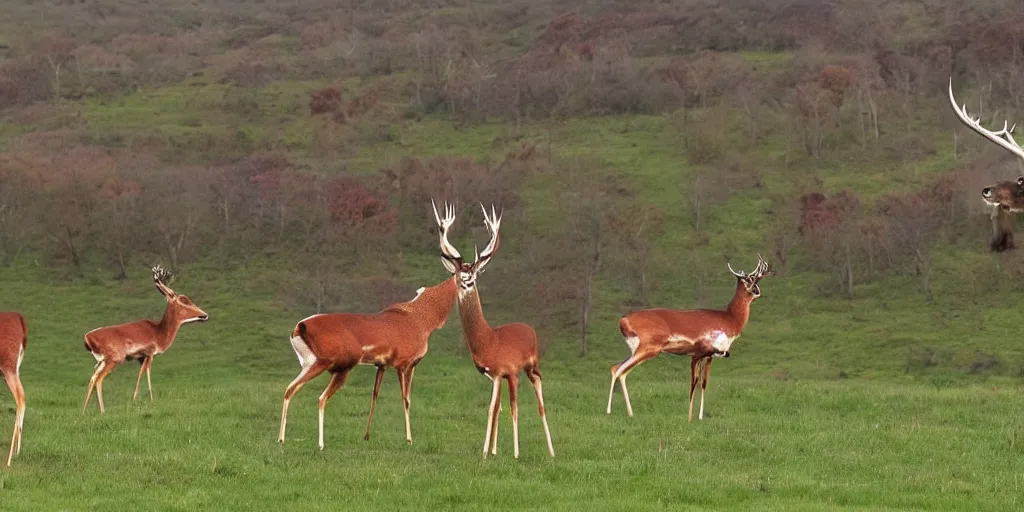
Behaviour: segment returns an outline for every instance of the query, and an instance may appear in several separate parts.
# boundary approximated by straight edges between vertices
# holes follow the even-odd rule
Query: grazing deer
[[[525,323],[514,323],[492,328],[484,318],[476,282],[478,275],[483,272],[499,245],[499,232],[501,217],[495,214],[493,205],[490,216],[484,208],[485,224],[492,238],[482,253],[477,253],[472,264],[464,262],[460,254],[448,241],[447,234],[455,219],[455,208],[445,203],[445,218],[440,217],[433,204],[435,217],[439,230],[439,237],[443,266],[459,280],[458,298],[460,319],[472,358],[478,370],[491,380],[493,385],[483,452],[484,458],[497,453],[497,431],[500,402],[501,379],[506,379],[508,383],[514,445],[514,457],[519,457],[517,387],[520,372],[524,372],[534,387],[538,402],[538,409],[544,428],[549,453],[553,458],[554,452],[545,412],[542,390],[542,378],[539,370],[538,339],[534,329]]]
[[[10,467],[14,455],[20,453],[25,411],[25,397],[19,374],[20,368],[27,343],[27,326],[24,318],[21,314],[12,312],[2,312],[0,316],[0,371],[15,400],[15,408],[16,412],[10,450],[6,465]]]
[[[985,187],[981,191],[983,201],[991,208],[992,236],[990,247],[991,251],[1000,252],[1015,248],[1012,220],[1010,213],[1024,211],[1024,175],[1013,181],[1001,181]],[[969,115],[965,105],[959,106],[954,97],[951,78],[949,88],[949,100],[959,120],[969,128],[995,144],[1009,151],[1024,161],[1024,151],[1012,136],[1015,125],[1008,128],[1005,120],[1003,129],[996,132],[986,129],[980,125],[980,118],[974,118]]]
[[[150,373],[153,357],[166,351],[173,343],[179,329],[183,324],[197,321],[204,322],[209,317],[186,296],[177,294],[168,286],[174,277],[171,272],[158,265],[152,268],[154,284],[159,292],[165,296],[167,304],[161,320],[157,322],[148,319],[117,325],[98,328],[86,333],[84,345],[97,361],[94,372],[89,382],[83,412],[87,409],[93,389],[95,388],[100,412],[104,414],[103,380],[117,366],[127,359],[139,360],[140,368],[132,401],[137,399],[143,372],[145,371],[151,402],[153,398]]]
[[[289,402],[305,383],[328,370],[333,375],[319,399],[319,448],[324,449],[324,413],[326,402],[344,384],[351,369],[358,364],[376,365],[377,369],[368,421],[364,440],[369,440],[374,409],[383,375],[387,367],[393,367],[397,373],[404,407],[406,436],[407,443],[412,443],[409,411],[411,386],[415,368],[428,351],[428,338],[432,332],[444,326],[454,304],[456,292],[455,278],[450,278],[434,286],[419,289],[411,301],[391,305],[382,311],[372,315],[339,313],[314,315],[298,322],[292,333],[290,340],[302,368],[299,374],[287,387],[284,393],[281,421],[278,441],[284,443]]]
[[[689,355],[691,359],[691,370],[688,419],[692,421],[694,391],[699,382],[702,389],[698,419],[703,419],[704,399],[713,357],[729,357],[731,344],[741,333],[748,321],[751,303],[760,296],[759,282],[770,270],[770,265],[758,255],[758,262],[752,273],[738,272],[727,266],[737,281],[734,296],[724,310],[685,310],[651,309],[632,312],[620,319],[619,328],[632,354],[624,361],[611,367],[611,383],[607,412],[611,413],[612,399],[616,381],[620,384],[629,416],[633,416],[625,379],[636,366],[664,352],[676,355]]]

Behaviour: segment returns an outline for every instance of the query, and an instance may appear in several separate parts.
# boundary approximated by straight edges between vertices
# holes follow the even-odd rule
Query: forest
[[[503,211],[501,247],[480,283],[484,311],[493,322],[527,321],[540,333],[544,359],[587,392],[607,391],[607,368],[629,354],[616,325],[621,316],[635,309],[725,307],[736,285],[726,266],[751,270],[760,253],[773,267],[730,360],[716,365],[711,406],[724,409],[749,386],[766,401],[776,392],[812,394],[787,404],[818,400],[848,383],[860,395],[886,381],[908,386],[887,399],[968,407],[974,390],[993,390],[1012,412],[1024,406],[999,389],[1021,389],[1024,355],[1014,335],[1024,290],[1022,249],[991,252],[989,211],[979,196],[983,186],[1022,175],[1021,162],[958,123],[949,105],[948,90],[989,128],[1024,121],[1024,6],[1012,0],[598,0],[307,0],[152,2],[141,0],[5,1],[0,22],[0,278],[5,284],[0,310],[22,309],[43,340],[26,356],[26,374],[32,376],[32,351],[81,363],[59,378],[84,389],[91,360],[77,342],[88,329],[157,313],[148,268],[159,263],[180,274],[179,286],[210,314],[209,326],[188,326],[183,339],[206,339],[191,356],[183,341],[164,356],[181,386],[207,361],[234,366],[241,391],[259,374],[270,412],[297,368],[286,336],[297,320],[321,311],[375,312],[445,278],[430,201],[452,201],[459,209],[452,242],[465,249],[488,240],[480,204]],[[665,356],[637,372],[636,405],[683,411],[687,360]],[[454,316],[432,341],[430,358],[460,368],[475,403],[485,399]],[[972,452],[972,463],[983,465],[964,486],[978,492],[1020,476],[1004,473],[985,484],[986,457]],[[896,491],[879,500],[851,498],[846,505],[930,506]],[[1019,454],[1021,426],[1003,425],[998,442]],[[556,391],[550,391],[556,448],[560,440]],[[185,502],[186,507],[249,503],[239,499]],[[465,411],[475,436],[484,406]],[[673,415],[657,425],[685,431],[686,423]],[[999,499],[974,505],[995,510],[1011,506]],[[365,381],[356,379],[359,414]],[[919,456],[898,464],[924,464]]]
[[[988,120],[1011,119],[1020,104],[1024,18],[1014,2],[769,1],[765,2],[511,2],[263,2],[258,10],[225,0],[187,6],[95,1],[12,5],[1,48],[0,263],[32,262],[72,278],[95,268],[121,280],[159,259],[174,269],[199,261],[262,262],[291,276],[275,298],[297,312],[343,309],[374,311],[414,290],[401,254],[431,252],[430,198],[457,201],[473,234],[481,234],[477,202],[498,205],[510,213],[501,275],[493,277],[490,301],[523,317],[538,318],[554,333],[587,332],[590,308],[620,311],[664,301],[713,304],[724,260],[748,261],[760,250],[786,273],[813,273],[816,295],[854,297],[859,286],[907,274],[926,299],[933,294],[936,252],[976,251],[985,232],[979,186],[1017,171],[953,121],[943,97],[950,76],[973,111]],[[1020,273],[1016,257],[999,261],[1009,276]]]

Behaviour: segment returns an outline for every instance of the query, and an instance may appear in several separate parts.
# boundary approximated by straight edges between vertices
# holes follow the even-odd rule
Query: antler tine
[[[447,236],[449,228],[453,225],[455,218],[455,207],[446,201],[444,205],[445,216],[442,220],[436,209],[436,205],[432,198],[432,208],[439,231],[439,240],[442,257],[446,259],[461,263],[462,258],[457,249],[448,241]]]
[[[435,202],[432,197],[431,199],[432,211],[434,215],[436,223],[440,228],[443,225],[440,217],[437,211]]]
[[[1008,122],[1004,120],[1004,128],[996,132],[991,131],[981,126],[980,122],[982,118],[974,118],[970,116],[966,108],[966,104],[959,105],[955,99],[952,86],[952,79],[950,76],[949,88],[948,90],[950,103],[959,120],[972,130],[1007,150],[1011,152],[1019,158],[1024,159],[1024,149],[1015,140],[1012,135],[1015,128],[1015,124],[1007,129]]]
[[[738,272],[734,270],[731,266],[731,264],[727,262],[727,265],[731,273],[738,278],[745,278],[748,276],[742,271]]]
[[[153,277],[155,285],[161,293],[169,297],[173,297],[175,293],[169,286],[170,282],[172,282],[174,278],[174,274],[160,265],[159,264],[152,267]]]
[[[490,258],[499,246],[499,233],[501,218],[497,213],[492,204],[490,216],[482,203],[480,204],[484,217],[486,226],[491,236],[489,243],[482,252],[474,259],[477,261]]]
[[[755,276],[759,279],[764,277],[771,269],[770,263],[764,260],[762,256],[758,253],[758,262],[754,270],[751,275]]]

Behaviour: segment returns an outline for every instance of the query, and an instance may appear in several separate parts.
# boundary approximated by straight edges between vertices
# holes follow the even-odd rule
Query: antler
[[[1008,124],[1004,119],[1004,128],[996,132],[991,131],[981,126],[980,122],[981,118],[974,118],[969,115],[966,108],[966,104],[959,106],[954,97],[952,85],[952,78],[950,78],[949,89],[949,95],[950,103],[954,110],[959,120],[971,129],[985,138],[1011,152],[1019,158],[1024,159],[1024,150],[1014,139],[1012,135],[1016,125],[1015,124],[1007,128]]]
[[[743,279],[751,279],[755,281],[762,279],[766,274],[771,272],[771,267],[769,263],[764,260],[762,256],[758,253],[758,261],[753,271],[749,274],[743,271],[736,272],[728,262],[727,265],[731,273],[738,278]]]
[[[154,282],[159,291],[166,296],[171,297],[175,296],[177,294],[168,286],[174,279],[174,274],[160,265],[157,265],[152,268]]]
[[[750,275],[756,280],[760,280],[767,274],[771,273],[771,264],[765,261],[759,253],[758,255],[758,262],[754,270]]]
[[[487,260],[490,258],[500,245],[498,233],[501,221],[501,216],[496,213],[492,204],[490,216],[481,202],[481,206],[484,216],[484,222],[491,236],[490,240],[483,252],[476,256],[475,262]]]
[[[436,205],[431,198],[433,212],[439,229],[439,239],[442,257],[446,260],[454,262],[457,264],[462,264],[462,257],[455,247],[448,241],[447,236],[448,231],[453,224],[455,219],[455,206],[445,202],[444,207],[446,216],[442,219],[439,215],[436,209]]]
[[[736,272],[731,266],[731,264],[727,262],[727,265],[731,273],[736,277],[741,279],[745,279],[748,275],[743,271]]]

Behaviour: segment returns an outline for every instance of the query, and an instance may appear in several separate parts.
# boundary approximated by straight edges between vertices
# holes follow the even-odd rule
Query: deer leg
[[[710,357],[703,360],[703,370],[701,380],[701,398],[698,419],[703,420],[704,403],[704,399],[709,377],[711,366],[713,360]]]
[[[324,425],[325,407],[326,403],[335,392],[344,384],[351,369],[351,367],[333,373],[329,383],[319,398],[318,418],[319,446],[320,450],[324,450]]]
[[[365,435],[364,436],[364,440],[370,440],[370,432],[375,405],[379,392],[380,385],[385,371],[385,367],[378,364],[371,399],[371,406]]]
[[[688,421],[692,422],[693,397],[699,374],[698,364],[700,359],[695,357],[691,359],[690,393],[689,391],[689,404]]]
[[[510,374],[507,378],[509,390],[509,394],[510,412],[512,420],[513,434],[513,448],[514,458],[518,458],[519,454],[518,425],[518,402],[517,390],[519,381],[517,374]]]
[[[7,386],[9,387],[16,403],[16,412],[9,454],[6,464],[7,468],[11,466],[12,459],[15,454],[20,453],[22,428],[24,419],[25,407],[24,391],[17,373],[4,374]]]
[[[527,376],[534,388],[537,396],[538,405],[538,409],[544,428],[549,452],[550,456],[554,457],[554,451],[548,423],[546,419],[542,388],[542,381],[541,374],[537,368],[532,368],[527,371]]]
[[[491,443],[492,428],[493,424],[496,420],[496,407],[500,391],[500,379],[488,376],[492,381],[492,397],[488,409],[488,417],[487,428],[485,434],[485,439],[483,447],[483,457],[486,458],[488,454]]]
[[[633,364],[637,358],[637,354],[634,353],[624,361],[611,367],[611,376],[612,376],[609,394],[608,404],[606,412],[607,414],[611,414],[611,409],[615,385],[619,378],[623,369]]]
[[[609,398],[608,414],[610,413],[611,405],[611,399],[616,381],[618,381],[621,387],[623,392],[628,414],[631,418],[633,415],[631,404],[625,382],[626,377],[635,367],[657,355],[657,351],[652,354],[648,353],[637,352],[622,363],[618,365],[615,372],[613,372],[613,376]]]
[[[141,383],[141,379],[145,371],[148,358],[144,356],[139,360],[140,366],[136,386],[133,394],[132,401],[136,401]]]
[[[624,396],[624,400],[626,405],[628,416],[633,417],[633,412],[628,391],[626,384],[626,379],[631,371],[641,364],[657,355],[657,351],[656,353],[650,354],[646,353],[641,355],[636,361],[626,368],[622,370],[618,380]]]
[[[148,390],[151,402],[154,400],[153,396],[151,380],[151,368],[153,360],[152,356],[147,359],[145,368],[146,374]]]
[[[402,383],[401,388],[405,417],[406,437],[408,444],[412,444],[411,428],[410,421],[410,404],[411,384],[414,367],[406,369],[399,370]]]
[[[494,409],[494,420],[492,428],[490,452],[491,455],[497,455],[497,440],[499,425],[500,412],[502,411],[502,407],[500,397],[501,392],[499,383],[499,394]]]
[[[95,387],[99,406],[101,414],[105,412],[103,396],[103,381],[105,378],[120,362],[109,364],[108,365],[105,360],[104,368],[99,373],[96,378]]]
[[[282,409],[282,414],[278,442],[284,443],[288,407],[291,399],[303,386],[307,382],[327,370],[329,363],[317,359],[314,363],[307,367],[303,368],[299,375],[288,385],[284,393]]]
[[[100,372],[106,364],[105,360],[102,360],[97,363],[95,367],[94,372],[89,381],[86,398],[83,407],[83,414],[86,412],[87,406],[91,398],[92,393],[95,386],[96,381]]]

